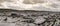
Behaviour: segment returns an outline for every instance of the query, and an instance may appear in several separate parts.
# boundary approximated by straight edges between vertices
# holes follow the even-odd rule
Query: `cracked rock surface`
[[[0,26],[60,26],[60,12],[56,12],[44,11],[39,11],[27,10],[22,11],[21,9],[21,11],[13,10],[7,10],[3,11],[5,10],[0,10]]]

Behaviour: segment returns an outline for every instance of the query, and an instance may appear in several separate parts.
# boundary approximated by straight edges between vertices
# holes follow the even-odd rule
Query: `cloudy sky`
[[[60,9],[60,5],[58,4],[60,4],[60,0],[0,0],[0,8],[10,9],[19,10],[37,10],[42,11],[40,10],[49,11],[60,11],[59,7]]]

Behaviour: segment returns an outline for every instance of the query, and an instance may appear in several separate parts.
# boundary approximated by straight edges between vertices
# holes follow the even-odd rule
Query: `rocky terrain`
[[[39,11],[27,10],[22,11],[21,9],[21,11],[13,10],[7,10],[1,9],[0,12],[0,26],[60,26],[60,12],[56,12],[46,11]]]
[[[0,26],[60,26],[60,0],[0,0]]]

